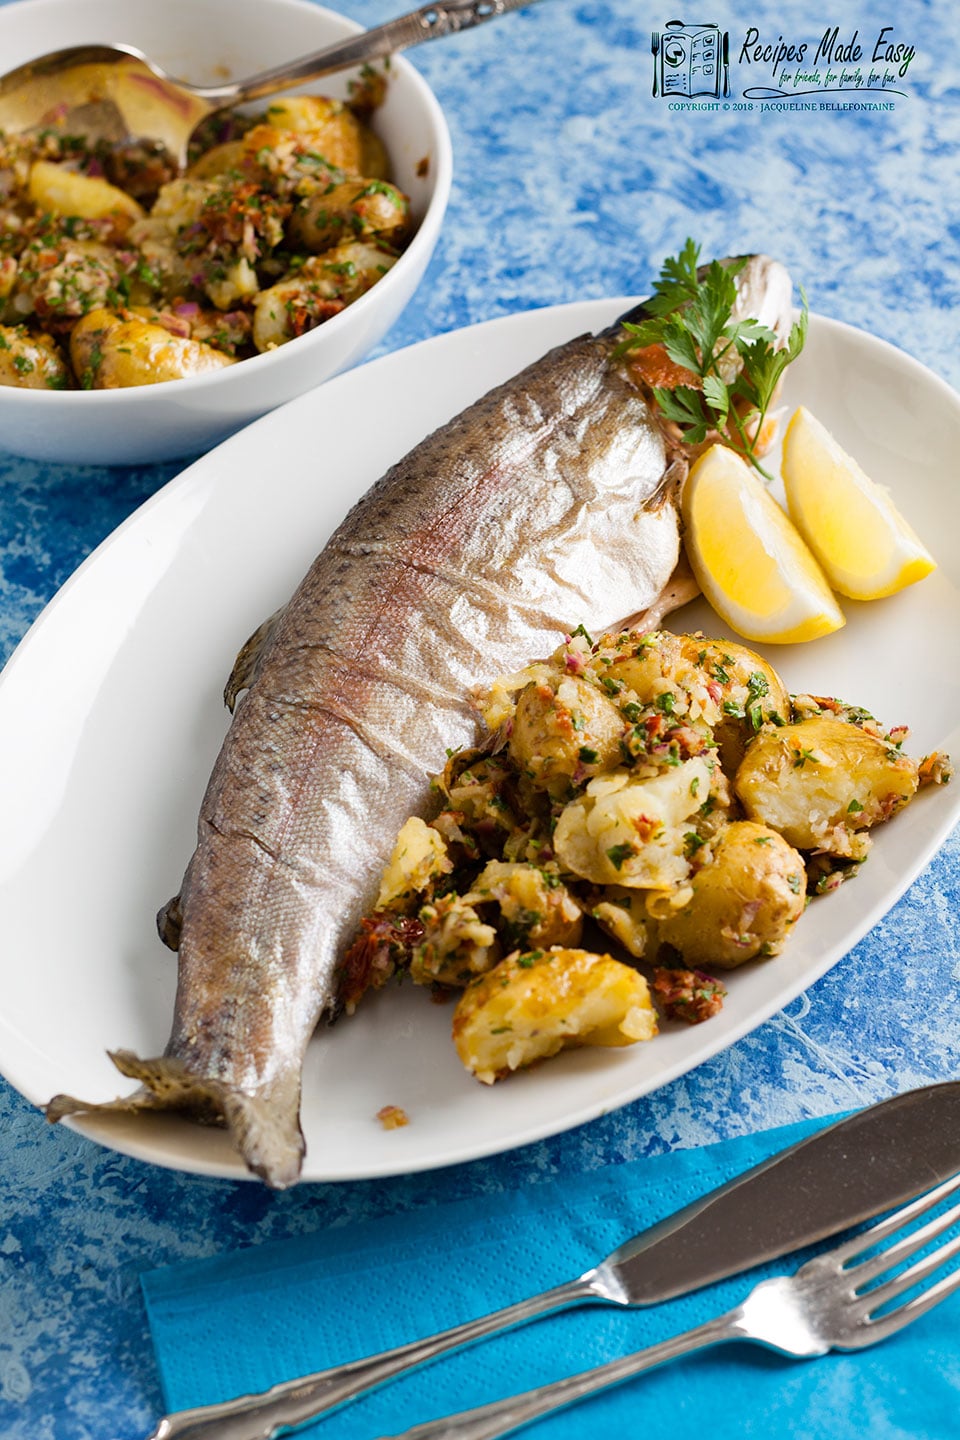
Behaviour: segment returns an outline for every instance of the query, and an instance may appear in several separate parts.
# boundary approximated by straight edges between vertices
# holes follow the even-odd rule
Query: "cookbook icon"
[[[688,25],[678,21],[667,22],[663,32],[652,32],[651,49],[654,65],[653,96],[692,98],[702,96],[717,97],[729,95],[729,43],[727,31],[721,31],[716,24]]]

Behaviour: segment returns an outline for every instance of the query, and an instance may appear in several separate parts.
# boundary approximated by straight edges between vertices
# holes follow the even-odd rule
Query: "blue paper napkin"
[[[142,1281],[166,1404],[171,1411],[266,1388],[279,1380],[403,1343],[544,1290],[581,1273],[635,1232],[826,1123],[820,1120],[540,1184],[266,1245],[146,1274]],[[721,1440],[794,1435],[813,1440],[955,1440],[960,1433],[960,1295],[899,1335],[865,1352],[797,1362],[747,1344],[728,1345],[669,1365],[543,1421],[526,1432],[540,1440],[571,1440],[597,1436],[669,1435],[671,1440]],[[697,1324],[736,1303],[762,1275],[796,1267],[786,1260],[646,1311],[595,1306],[554,1315],[435,1363],[334,1413],[305,1433],[328,1440],[367,1440],[394,1435],[420,1421],[486,1402],[595,1365]]]

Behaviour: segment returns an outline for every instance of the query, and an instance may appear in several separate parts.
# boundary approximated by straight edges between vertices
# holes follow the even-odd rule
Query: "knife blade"
[[[263,1393],[170,1414],[161,1420],[147,1440],[263,1440],[294,1430],[395,1377],[450,1352],[552,1312],[590,1302],[644,1307],[690,1292],[831,1236],[895,1207],[960,1171],[960,1080],[911,1091],[845,1117],[756,1166],[622,1244],[594,1269],[542,1294],[425,1339],[280,1384]]]
[[[947,1082],[900,1095],[848,1116],[756,1166],[619,1246],[595,1272],[620,1288],[625,1305],[650,1305],[684,1294],[819,1241],[895,1207],[960,1171],[960,1082]]]

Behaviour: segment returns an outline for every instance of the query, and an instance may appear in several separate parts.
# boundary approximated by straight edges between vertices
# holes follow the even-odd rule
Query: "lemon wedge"
[[[708,449],[694,464],[687,479],[682,500],[686,550],[702,592],[720,617],[744,637],[778,644],[813,640],[841,628],[846,623],[820,567],[790,520],[746,462],[727,447],[717,444]]]
[[[928,575],[935,567],[935,561],[893,503],[885,489],[873,482],[812,414],[802,405],[793,415],[784,438],[782,472],[790,516],[817,558],[833,588],[849,598],[868,600],[890,595]]]

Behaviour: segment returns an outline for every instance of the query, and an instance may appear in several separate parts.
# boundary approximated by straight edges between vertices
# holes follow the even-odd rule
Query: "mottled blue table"
[[[730,29],[730,104],[701,108],[652,94],[651,30],[674,18],[673,10],[622,0],[546,0],[533,10],[412,55],[443,103],[452,130],[457,171],[445,232],[419,295],[379,350],[390,350],[463,325],[533,306],[641,291],[666,255],[693,233],[709,255],[766,249],[804,279],[813,308],[885,336],[960,386],[955,310],[960,289],[957,144],[960,139],[960,9],[915,0],[879,7],[847,2],[813,15],[805,0],[755,0],[749,7],[718,0],[691,18]],[[138,1285],[141,1270],[283,1236],[521,1184],[525,1178],[579,1171],[863,1104],[911,1086],[956,1074],[960,1063],[960,951],[954,919],[960,899],[960,835],[955,834],[883,922],[835,969],[783,1013],[688,1077],[577,1131],[494,1159],[392,1181],[305,1187],[278,1196],[257,1185],[183,1177],[109,1153],[44,1119],[0,1081],[0,1434],[12,1440],[130,1440],[148,1430],[162,1409]],[[121,470],[44,465],[0,453],[0,657],[6,658],[36,615],[92,547],[179,469],[179,464]],[[851,108],[868,97],[825,95],[836,108],[796,109],[787,100],[740,109],[745,88],[772,84],[773,63],[742,56],[750,26],[758,31],[752,45],[818,39],[835,24],[869,53],[882,27],[917,51],[888,109]],[[342,8],[368,26],[403,8],[392,0],[344,0]],[[28,963],[29,957],[3,955],[2,965]]]

